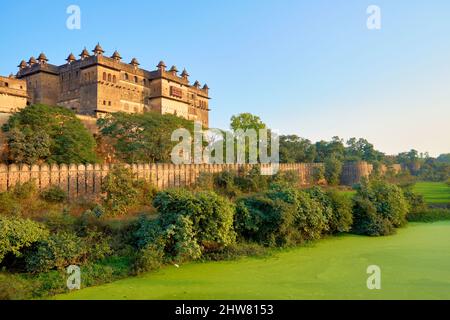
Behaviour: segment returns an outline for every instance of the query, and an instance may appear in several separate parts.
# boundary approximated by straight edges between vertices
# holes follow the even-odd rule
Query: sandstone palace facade
[[[78,60],[72,53],[68,56],[66,64],[58,66],[49,64],[45,54],[41,53],[37,59],[31,57],[28,62],[22,61],[19,65],[19,70],[16,76],[0,77],[0,112],[7,113],[15,112],[29,104],[43,104],[64,106],[81,115],[100,117],[113,112],[139,113],[154,111],[164,114],[174,114],[190,120],[202,121],[203,125],[208,126],[209,104],[209,89],[207,85],[201,86],[197,80],[193,85],[189,80],[189,75],[185,69],[180,73],[174,65],[168,70],[163,60],[159,63],[154,71],[148,71],[139,67],[139,63],[135,57],[128,63],[124,63],[119,53],[115,51],[111,57],[104,56],[104,51],[99,44],[94,49],[91,55],[85,48],[81,53]]]

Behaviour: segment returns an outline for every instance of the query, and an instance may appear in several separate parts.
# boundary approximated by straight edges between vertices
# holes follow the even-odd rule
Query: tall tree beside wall
[[[32,105],[11,116],[6,124],[3,125],[2,129],[6,136],[7,150],[7,160],[11,163],[20,163],[33,164],[45,162],[48,163],[73,163],[77,164],[84,163],[95,163],[97,160],[95,151],[96,145],[94,138],[72,111],[64,107],[41,105]]]
[[[167,114],[163,115],[156,112],[149,112],[142,114],[135,114],[117,113],[111,114],[104,118],[98,120],[97,124],[103,137],[114,149],[115,157],[119,160],[127,163],[148,162],[163,162],[170,163],[172,149],[178,142],[171,141],[172,133],[177,129],[186,129],[193,135],[194,123],[183,118]]]

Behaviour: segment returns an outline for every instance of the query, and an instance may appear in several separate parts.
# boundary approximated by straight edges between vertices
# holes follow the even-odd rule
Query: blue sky
[[[98,41],[110,55],[116,48],[127,61],[136,56],[143,67],[152,70],[161,58],[169,65],[175,64],[180,70],[186,66],[193,82],[197,79],[211,88],[211,127],[227,128],[232,114],[249,112],[259,115],[269,126],[284,134],[291,133],[316,141],[337,135],[346,139],[353,136],[366,138],[385,153],[396,153],[413,148],[436,155],[450,151],[450,1],[442,0],[421,1],[417,0],[279,0],[231,0],[113,1],[65,1],[43,0],[37,1],[12,1],[2,6],[0,44],[1,55],[0,74],[5,75],[16,71],[18,62],[44,50],[51,63],[62,64],[69,53],[79,54],[85,45],[91,50]],[[71,3],[81,7],[81,30],[66,29],[66,9]],[[381,8],[382,30],[368,30],[366,9],[373,3]]]

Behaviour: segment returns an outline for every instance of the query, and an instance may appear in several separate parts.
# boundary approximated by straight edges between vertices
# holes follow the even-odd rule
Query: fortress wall
[[[113,165],[108,164],[66,165],[35,165],[31,166],[23,165],[9,165],[0,164],[0,192],[11,189],[18,183],[33,181],[40,190],[46,189],[50,186],[58,186],[67,192],[70,198],[83,197],[95,197],[101,195],[101,184],[105,177],[110,171]],[[149,182],[161,189],[190,186],[194,184],[202,172],[215,173],[230,170],[250,169],[252,165],[222,164],[177,165],[169,164],[134,164],[129,166],[132,170],[136,179],[141,179]],[[363,177],[367,177],[373,168],[365,162],[345,164],[341,183],[348,185],[356,184]],[[294,164],[280,164],[279,171],[293,171],[297,173],[303,185],[312,184],[314,168],[324,164],[296,163]],[[271,170],[271,165],[262,165],[261,170]]]
[[[341,177],[341,184],[350,186],[355,184],[359,182],[363,178],[368,178],[373,170],[373,165],[366,162],[347,162],[343,166]]]

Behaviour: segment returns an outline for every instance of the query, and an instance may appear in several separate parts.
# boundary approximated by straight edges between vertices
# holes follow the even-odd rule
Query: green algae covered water
[[[376,238],[347,235],[321,240],[310,246],[278,251],[268,258],[247,258],[235,261],[196,263],[191,263],[178,267],[168,266],[158,271],[100,286],[85,289],[56,297],[56,299],[450,299],[450,221],[427,224],[411,224],[393,236]],[[369,290],[367,286],[367,268],[371,265],[379,266],[381,271],[381,290]]]

